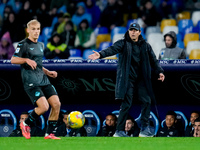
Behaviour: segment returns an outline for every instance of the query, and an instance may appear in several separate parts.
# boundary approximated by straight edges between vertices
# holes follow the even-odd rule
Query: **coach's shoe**
[[[142,129],[141,130],[139,134],[139,137],[153,137],[154,135],[155,134],[151,132],[153,131],[151,131],[149,126],[146,127]]]
[[[53,134],[48,134],[50,135],[47,135],[43,138],[46,139],[55,139],[60,140],[62,138],[57,137]]]
[[[115,135],[114,133],[113,137],[128,137],[130,136],[126,135],[124,131],[120,131],[116,130]]]
[[[21,127],[22,134],[26,139],[30,139],[31,138],[30,133],[31,128],[24,122],[24,121],[20,123],[20,129]]]

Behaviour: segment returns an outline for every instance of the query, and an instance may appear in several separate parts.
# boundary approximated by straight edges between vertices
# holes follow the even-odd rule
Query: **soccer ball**
[[[81,112],[77,111],[72,111],[68,116],[68,123],[70,127],[76,129],[80,128],[84,125],[85,121],[85,117],[84,116]]]

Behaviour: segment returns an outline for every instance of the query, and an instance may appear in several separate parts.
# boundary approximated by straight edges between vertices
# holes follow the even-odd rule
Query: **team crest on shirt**
[[[19,53],[20,49],[21,48],[17,48],[15,52],[15,53]]]
[[[37,98],[40,94],[40,92],[36,91],[35,94],[35,95]]]

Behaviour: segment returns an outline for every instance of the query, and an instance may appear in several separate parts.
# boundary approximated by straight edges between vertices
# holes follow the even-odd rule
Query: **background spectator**
[[[181,136],[178,129],[177,129],[176,125],[177,121],[177,118],[176,120],[177,114],[173,111],[168,111],[166,115],[165,122],[164,126],[159,128],[158,133],[157,131],[157,136],[160,137],[177,137]]]
[[[85,19],[83,20],[82,20],[77,31],[76,37],[75,40],[75,47],[82,50],[83,52],[86,49],[95,49],[96,40],[94,31],[90,26],[89,28],[89,24],[87,20]]]
[[[37,126],[35,124],[32,128],[31,126],[31,133],[30,131],[31,136],[44,136],[45,132]],[[11,137],[23,137],[22,134],[22,132],[19,125],[18,125],[16,129],[12,131],[12,133],[8,136]],[[22,122],[25,121],[26,117],[27,119],[29,114],[28,112],[22,112],[20,116],[20,121],[18,122]]]
[[[87,10],[84,2],[79,2],[77,5],[77,9],[75,13],[75,14],[72,15],[72,21],[76,27],[78,27],[81,21],[85,19],[88,21],[90,27],[92,22],[92,17],[88,12],[87,14]]]
[[[193,111],[190,116],[190,122],[187,126],[185,132],[185,136],[188,137],[192,137],[194,134],[194,128],[195,118],[196,120],[199,116],[200,118],[200,113],[197,111]]]
[[[112,137],[114,134],[116,130],[117,120],[117,118],[115,114],[110,113],[110,115],[109,113],[106,117],[105,126],[104,124],[100,130],[99,129],[98,136],[105,136]]]
[[[133,119],[134,118],[129,115],[127,118],[125,126],[125,132],[128,136],[133,137],[138,137],[140,132],[140,128],[138,127],[137,122]]]
[[[194,125],[194,135],[192,136],[196,137],[200,137],[200,119],[199,116],[196,120],[195,118]]]
[[[0,46],[0,59],[11,59],[12,55],[13,55],[15,50],[12,43],[9,32],[7,32],[2,36]]]
[[[44,51],[44,55],[46,59],[66,59],[70,56],[69,51],[69,49],[68,49],[66,44],[63,41],[61,36],[59,35],[61,34],[56,33],[52,35],[50,39],[50,43],[49,41]]]
[[[96,28],[99,22],[100,17],[101,13],[101,12],[100,8],[96,5],[95,0],[86,0],[86,5],[87,11],[92,17],[92,21],[91,26],[94,30]]]
[[[172,31],[168,32],[168,33],[164,35],[164,39],[166,47],[166,48],[161,49],[159,56],[159,59],[167,59],[171,60],[176,59],[186,59],[186,55],[184,49],[182,49],[176,46],[177,42],[177,40],[176,33],[173,31]]]
[[[63,38],[64,42],[67,46],[69,49],[73,49],[74,48],[74,44],[76,35],[76,32],[74,30],[74,26],[72,21],[71,20],[67,22],[66,22],[65,26],[64,30],[65,29],[61,34],[62,38]]]

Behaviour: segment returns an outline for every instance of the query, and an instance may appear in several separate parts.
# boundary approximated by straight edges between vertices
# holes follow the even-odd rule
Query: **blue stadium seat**
[[[100,120],[97,114],[92,110],[86,110],[82,113],[85,117],[85,121],[86,119],[84,127],[86,129],[87,135],[88,136],[96,136],[98,133],[100,129],[101,124],[100,121]]]
[[[180,121],[180,124],[181,122],[184,127],[185,130],[188,124],[188,121],[185,115],[180,111],[175,111],[175,112],[177,115],[177,120]],[[163,127],[167,124],[165,124],[165,119],[161,122],[161,126]]]
[[[83,59],[88,59],[88,56],[92,54],[93,54],[93,49],[85,49],[83,52],[83,56],[82,54]]]
[[[150,126],[150,130],[155,133],[153,134],[156,135],[159,128],[159,120],[158,119],[153,112],[150,112],[149,120]],[[141,127],[141,113],[138,118],[135,119],[135,120],[137,123],[140,129]]]
[[[42,31],[42,43],[43,41],[45,48],[48,42],[48,39],[51,37],[52,29],[51,27],[44,27]]]
[[[122,26],[116,26],[118,27],[114,27],[111,31],[111,40],[112,40],[114,35],[117,34],[125,34],[127,30],[127,28]]]
[[[193,32],[193,23],[191,19],[183,19],[179,21],[178,24],[178,30],[181,35],[183,41],[183,39],[186,33],[190,33]]]
[[[0,137],[8,137],[11,133],[12,131],[16,129],[17,124],[17,120],[15,116],[12,111],[7,109],[4,109],[0,111]]]
[[[36,121],[36,125],[42,129],[44,129],[45,125],[45,120],[43,116],[41,114],[40,117],[39,121],[40,122]],[[34,110],[29,110],[28,113],[30,113]]]
[[[94,31],[95,33],[95,35],[102,34],[108,34],[109,32],[108,28],[106,27],[102,27],[104,26],[100,27],[96,27]]]
[[[112,42],[101,42],[99,47],[99,51],[100,51],[109,47],[112,45]]]
[[[79,49],[70,49],[70,57],[81,57],[81,50]]]

